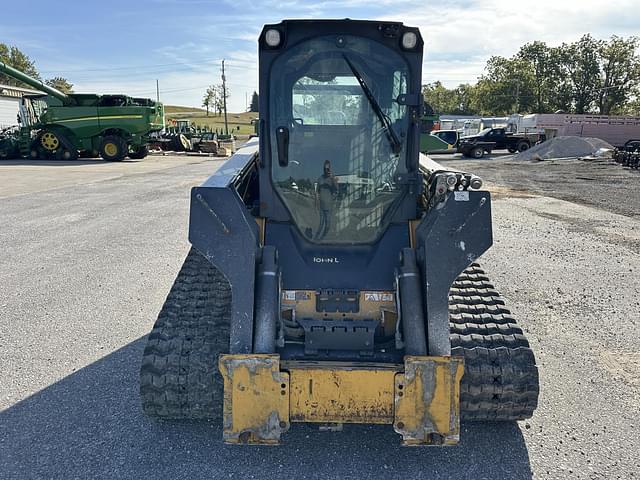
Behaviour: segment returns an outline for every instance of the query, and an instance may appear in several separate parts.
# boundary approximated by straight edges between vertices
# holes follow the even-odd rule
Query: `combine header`
[[[75,160],[80,155],[87,157],[100,157],[110,161],[121,161],[127,156],[131,158],[143,158],[148,154],[149,133],[161,130],[164,126],[164,114],[162,104],[149,99],[128,97],[124,95],[65,94],[1,62],[0,71],[25,83],[42,92],[42,95],[28,95],[23,97],[20,112],[21,125],[0,133],[0,159],[22,156],[37,159]]]
[[[259,39],[260,136],[242,148],[204,184],[192,190],[189,236],[191,249],[150,334],[142,361],[140,380],[142,408],[150,416],[175,419],[222,418],[224,440],[229,443],[277,444],[293,422],[328,424],[367,423],[392,425],[405,445],[449,445],[459,442],[459,419],[512,421],[531,417],[538,401],[538,371],[528,342],[483,270],[474,262],[492,245],[491,200],[479,177],[442,167],[419,154],[422,109],[421,76],[423,42],[419,30],[399,23],[341,20],[337,21],[286,21],[264,27]]]

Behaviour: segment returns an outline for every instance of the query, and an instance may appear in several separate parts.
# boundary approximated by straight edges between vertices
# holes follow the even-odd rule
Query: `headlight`
[[[402,37],[402,46],[403,48],[408,50],[412,49],[416,46],[417,42],[417,37],[416,33],[412,32],[405,32]]]
[[[273,48],[277,47],[280,43],[281,41],[281,37],[280,32],[276,29],[270,29],[266,31],[265,36],[265,41],[268,46]]]

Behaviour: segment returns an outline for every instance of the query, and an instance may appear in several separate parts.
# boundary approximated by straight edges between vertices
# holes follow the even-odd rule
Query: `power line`
[[[89,69],[88,68],[74,69],[64,69],[64,73],[73,72],[93,72],[119,70],[117,71],[126,70],[137,70],[143,68],[145,69],[159,67],[175,67],[176,65],[191,66],[189,63],[173,62],[174,63],[160,64],[155,63],[153,64],[140,64],[117,67],[105,67]],[[59,70],[39,70],[40,73],[59,73],[63,70],[57,69]],[[208,60],[208,61],[202,60],[204,61],[194,60],[198,63],[214,63],[215,61]]]
[[[125,66],[115,67],[85,68],[74,69],[38,70],[41,74],[64,74],[76,72],[91,72],[114,71],[139,70],[151,71],[151,69],[181,66],[190,69],[200,69],[199,65],[210,65],[218,63],[218,60],[212,60],[211,59],[192,59],[189,63],[181,62],[177,62],[161,64],[138,64]],[[255,62],[249,60],[233,59],[227,61],[227,68],[246,68],[242,64],[250,66],[257,66]]]
[[[160,93],[170,93],[188,91],[203,89],[208,87],[210,85],[203,85],[199,86],[186,88],[168,89],[164,89],[160,90]],[[140,95],[143,94],[151,94],[155,93],[155,90],[145,90],[143,91],[139,90],[135,90],[131,91],[131,90],[124,89],[127,93]]]

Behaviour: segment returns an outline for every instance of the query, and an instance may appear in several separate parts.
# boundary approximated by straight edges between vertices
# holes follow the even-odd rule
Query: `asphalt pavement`
[[[342,432],[320,432],[314,426],[294,424],[281,447],[236,447],[222,445],[219,424],[156,422],[141,415],[138,396],[138,370],[145,338],[186,254],[189,188],[205,180],[222,163],[217,159],[201,157],[150,158],[139,163],[67,165],[0,164],[0,479],[281,478],[489,479],[568,478],[636,478],[639,471],[640,362],[638,331],[640,324],[640,253],[635,246],[640,239],[639,217],[538,195],[534,192],[491,184],[497,195],[493,205],[495,245],[481,262],[528,334],[539,364],[541,380],[540,406],[531,420],[506,424],[463,423],[458,447],[404,448],[390,426],[346,426]]]

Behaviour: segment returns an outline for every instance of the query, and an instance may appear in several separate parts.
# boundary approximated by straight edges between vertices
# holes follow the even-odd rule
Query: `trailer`
[[[640,116],[625,116],[619,115],[615,116],[587,114],[545,114],[515,115],[509,118],[510,130],[520,133],[543,133],[548,140],[557,136],[572,136],[600,138],[615,147],[623,147],[628,140],[640,138]]]

